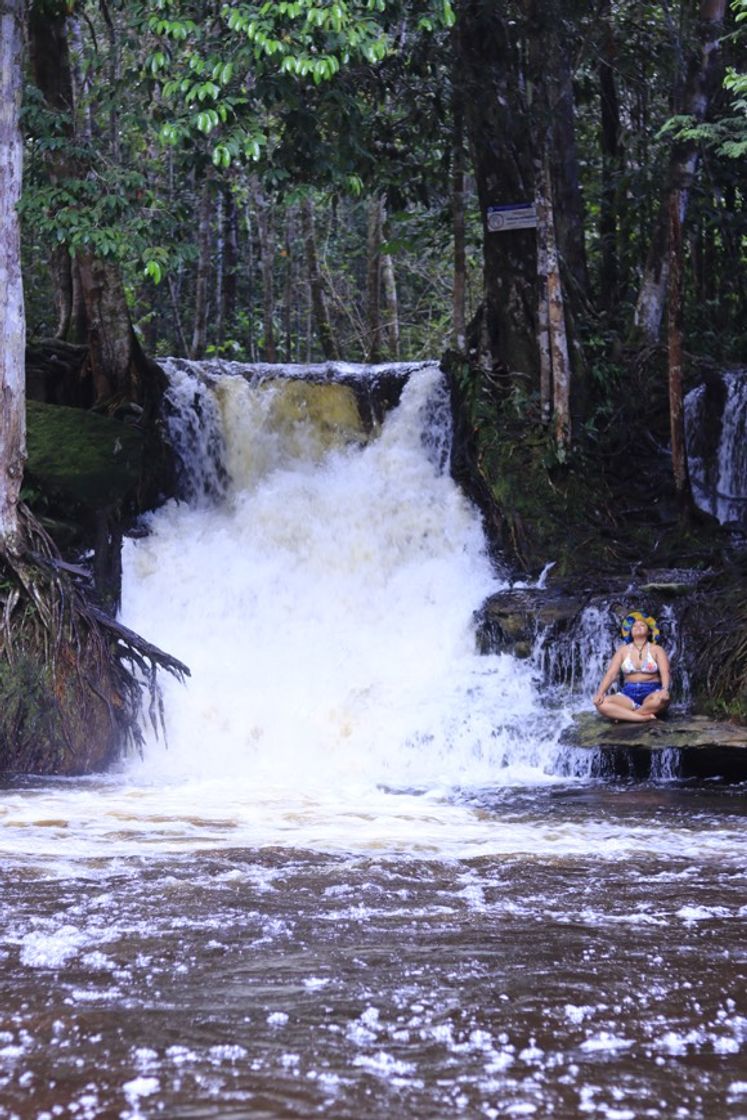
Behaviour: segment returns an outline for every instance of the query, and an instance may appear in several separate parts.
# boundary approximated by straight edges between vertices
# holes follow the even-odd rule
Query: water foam
[[[440,371],[433,365],[417,371],[406,384],[400,404],[371,443],[333,449],[324,455],[300,422],[283,448],[268,425],[267,387],[232,376],[216,382],[230,483],[227,501],[213,505],[172,503],[149,518],[150,536],[126,544],[123,621],[191,665],[192,677],[187,688],[167,682],[166,703],[170,750],[155,741],[135,768],[141,776],[204,779],[218,776],[294,789],[386,783],[412,786],[487,781],[511,766],[541,779],[551,753],[554,732],[544,725],[531,668],[506,656],[478,657],[474,644],[471,615],[484,597],[501,586],[487,555],[479,516],[445,471],[449,419],[448,400]],[[217,448],[222,439],[202,439],[202,444]]]

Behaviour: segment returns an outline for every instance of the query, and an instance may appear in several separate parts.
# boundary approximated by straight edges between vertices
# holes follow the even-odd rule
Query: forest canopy
[[[744,166],[747,137],[744,80],[737,71],[744,2],[722,9],[717,68],[701,120],[687,79],[702,50],[705,3],[523,3],[370,1],[243,4],[90,1],[33,4],[29,24],[31,68],[25,96],[24,270],[31,334],[84,341],[86,325],[70,294],[69,264],[82,252],[119,264],[136,331],[148,352],[295,360],[439,354],[453,337],[454,223],[464,222],[461,270],[467,322],[483,303],[484,239],[488,270],[513,271],[510,291],[525,299],[516,276],[536,269],[533,233],[484,234],[485,207],[535,200],[537,148],[544,147],[551,162],[561,271],[587,361],[606,349],[611,336],[628,338],[652,260],[675,147],[697,149],[686,219],[685,301],[688,345],[725,361],[744,350]]]

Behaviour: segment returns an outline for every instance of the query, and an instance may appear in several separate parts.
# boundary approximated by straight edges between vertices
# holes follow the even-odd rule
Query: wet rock
[[[110,507],[134,495],[140,478],[142,447],[142,432],[128,424],[76,408],[29,401],[27,405],[27,428],[28,458],[26,468],[26,484],[32,487],[38,486],[49,499],[59,502],[63,508],[90,511]]]
[[[499,592],[490,597],[475,614],[474,618],[477,647],[480,653],[507,652],[519,657],[527,658],[531,653],[538,630],[550,627],[559,635],[570,628],[587,602],[588,596],[535,589],[521,589]]]
[[[658,771],[653,756],[665,752],[676,752],[670,769],[677,777],[718,777],[739,781],[747,779],[747,727],[713,720],[703,716],[672,712],[665,718],[645,723],[610,722],[593,711],[575,715],[573,725],[563,732],[560,743],[570,748],[599,751],[599,773],[644,778]]]

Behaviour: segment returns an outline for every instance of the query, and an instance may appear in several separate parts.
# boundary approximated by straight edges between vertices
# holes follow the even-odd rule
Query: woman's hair
[[[649,632],[649,640],[656,643],[660,635],[658,624],[653,616],[644,616],[642,612],[636,610],[629,613],[623,620],[621,626],[621,633],[626,642],[632,642],[632,628],[635,622],[641,621],[647,625]]]

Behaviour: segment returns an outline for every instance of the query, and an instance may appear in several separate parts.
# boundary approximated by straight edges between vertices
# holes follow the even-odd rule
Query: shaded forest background
[[[137,335],[149,354],[222,355],[240,360],[308,361],[342,354],[348,360],[432,356],[461,341],[454,283],[468,323],[484,303],[484,256],[488,264],[488,287],[509,284],[497,271],[537,272],[534,231],[484,234],[485,207],[536,199],[536,159],[551,161],[561,270],[577,355],[595,383],[610,378],[618,344],[634,337],[638,302],[648,273],[667,256],[658,228],[677,150],[695,149],[685,227],[684,297],[687,346],[722,363],[745,353],[745,108],[723,79],[739,58],[737,12],[715,4],[579,3],[401,3],[315,4],[99,3],[33,5],[29,25],[31,72],[25,102],[26,159],[23,246],[29,334],[86,343],[90,327],[76,274],[82,256],[117,264]],[[701,55],[709,6],[720,48],[702,110],[687,85]],[[511,339],[493,345],[492,362],[511,371]],[[638,323],[645,342],[658,341],[657,324]],[[536,328],[533,297],[527,318],[530,336]],[[530,374],[535,360],[514,365]]]

